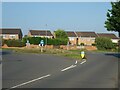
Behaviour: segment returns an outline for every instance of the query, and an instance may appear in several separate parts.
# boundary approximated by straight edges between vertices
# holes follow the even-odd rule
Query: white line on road
[[[8,90],[22,86],[28,84],[42,79],[48,77],[52,75],[50,74],[43,76],[29,81],[18,85],[12,87],[8,89]],[[72,65],[66,68],[61,70],[62,72],[75,67],[78,65]],[[80,63],[81,64],[82,64],[86,62],[86,60]],[[77,64],[77,61],[74,63]]]
[[[81,64],[82,64],[86,62],[86,60],[80,63]]]
[[[79,62],[76,60],[75,64],[77,64]]]
[[[72,65],[66,68],[61,70],[62,72],[68,70],[68,69],[76,67],[76,65]]]
[[[15,88],[28,84],[39,80],[47,77],[52,76],[49,74],[44,76],[43,76],[36,79],[34,79],[30,81],[17,85],[10,88],[10,89]]]

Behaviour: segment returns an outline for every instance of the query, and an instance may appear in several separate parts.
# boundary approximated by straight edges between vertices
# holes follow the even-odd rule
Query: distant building
[[[78,45],[81,45],[79,44],[84,43],[84,45],[91,45],[95,43],[95,39],[97,36],[98,35],[94,32],[76,32],[76,34],[78,38]]]
[[[115,34],[111,33],[97,33],[98,37],[106,37],[111,39],[113,43],[118,43],[119,39]]]
[[[2,37],[4,39],[22,39],[22,33],[21,29],[17,28],[3,28],[1,29],[0,30],[0,37]]]
[[[29,30],[28,35],[30,37],[42,37],[53,38],[53,37],[52,33],[48,30]]]
[[[75,33],[76,32],[70,31],[66,31],[67,35],[68,35],[69,41],[71,45],[77,45],[78,41],[77,36]]]

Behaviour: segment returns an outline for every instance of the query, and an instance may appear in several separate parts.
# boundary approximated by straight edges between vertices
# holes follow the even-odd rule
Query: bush
[[[25,43],[27,42],[27,41],[28,39],[30,44],[38,45],[42,39],[41,37],[26,37],[21,40]],[[45,41],[45,40],[44,39],[44,41]]]
[[[32,44],[36,45],[40,44],[40,41],[43,40],[45,45],[46,43],[46,38],[36,37],[25,37],[27,38],[23,38],[22,40],[25,44],[26,43],[28,39],[29,41],[29,43]],[[56,38],[58,39],[53,39],[47,38],[47,45],[67,45],[68,39],[60,39]]]
[[[4,43],[6,43],[8,47],[21,47],[25,46],[25,43],[20,40],[6,40],[6,42]]]
[[[6,45],[7,40],[1,39],[1,44],[3,47],[5,43]]]
[[[93,42],[92,46],[96,46],[95,42],[94,44]]]
[[[120,47],[118,47],[118,52],[120,52]]]
[[[103,37],[99,37],[95,39],[95,41],[96,45],[99,50],[103,50],[114,49],[115,47],[110,38]]]
[[[2,45],[3,47],[5,43],[4,39],[3,38],[1,43]]]
[[[79,44],[82,46],[84,46],[84,43]]]

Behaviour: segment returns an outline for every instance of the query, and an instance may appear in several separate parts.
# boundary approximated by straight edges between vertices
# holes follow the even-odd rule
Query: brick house
[[[53,38],[53,37],[52,33],[48,30],[29,30],[28,35],[30,37],[42,37]]]
[[[94,32],[76,32],[76,34],[78,38],[78,45],[81,45],[79,44],[84,43],[84,45],[93,45],[91,44],[95,43],[95,39],[97,36],[98,35]]]
[[[98,37],[107,37],[111,39],[113,43],[118,43],[119,39],[115,34],[111,33],[97,33]]]
[[[70,31],[66,31],[67,35],[68,35],[69,41],[71,45],[77,45],[78,41],[77,37],[75,33],[76,32]]]
[[[22,33],[21,29],[17,28],[4,28],[0,29],[0,37],[2,37],[4,39],[22,39],[23,34]]]

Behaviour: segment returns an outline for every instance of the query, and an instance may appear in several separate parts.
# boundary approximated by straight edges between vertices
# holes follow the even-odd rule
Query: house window
[[[69,37],[69,40],[72,41],[75,39],[73,37]]]
[[[16,35],[10,35],[10,38],[15,39]]]
[[[0,34],[0,38],[3,38],[2,34],[1,36]]]
[[[90,41],[89,37],[88,39],[85,40]]]
[[[6,38],[6,35],[2,35],[3,38]]]

